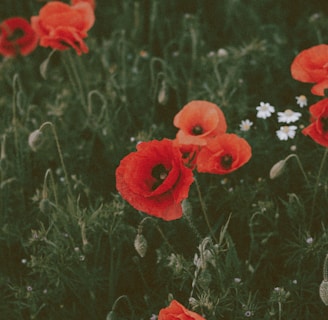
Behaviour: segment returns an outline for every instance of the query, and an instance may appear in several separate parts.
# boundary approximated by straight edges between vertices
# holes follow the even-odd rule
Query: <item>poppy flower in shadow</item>
[[[173,144],[178,147],[181,153],[182,160],[185,166],[191,169],[194,169],[196,165],[196,162],[197,156],[201,148],[200,146],[189,144],[191,145],[179,144],[179,143],[177,139],[175,139],[174,141],[173,139]]]
[[[218,106],[211,102],[199,100],[194,100],[185,105],[176,115],[173,122],[176,127],[180,129],[177,134],[176,137],[180,144],[184,144],[188,145],[192,144],[201,146],[206,144],[208,139],[216,136],[225,133],[227,128],[226,120],[222,111]]]
[[[161,309],[158,316],[158,320],[171,320],[175,319],[184,320],[205,320],[205,318],[194,312],[187,309],[177,301],[176,300],[172,300],[169,306],[166,308]]]
[[[311,115],[311,124],[302,130],[302,133],[309,136],[317,143],[325,147],[328,147],[328,97],[322,100],[311,106],[310,106],[309,110]]]
[[[172,140],[164,139],[160,141],[156,140],[147,142],[143,142],[137,145],[137,151],[129,154],[121,160],[120,164],[116,171],[116,188],[123,198],[131,204],[134,208],[150,215],[158,217],[168,221],[181,218],[182,214],[181,201],[188,197],[189,188],[193,180],[193,175],[191,170],[184,166],[179,149],[173,145]]]
[[[246,140],[234,134],[224,134],[219,136],[218,136],[212,140],[205,146],[201,150],[198,155],[197,160],[197,171],[200,172],[218,174],[226,174],[234,171],[239,168],[243,165],[248,162],[252,154],[250,146]]]
[[[33,51],[36,47],[38,43],[38,36],[32,28],[28,21],[23,18],[19,17],[13,17],[5,20],[0,24],[0,54],[6,56],[11,57],[19,55],[27,55]]]
[[[95,21],[94,11],[89,3],[83,1],[71,6],[67,4],[57,1],[52,1],[43,6],[40,11],[38,16],[33,16],[31,19],[31,23],[34,30],[40,35],[40,45],[44,47],[50,47],[59,50],[64,50],[72,48],[80,55],[88,52],[88,48],[84,41],[87,36],[87,32],[93,25]]]
[[[81,2],[85,2],[90,4],[93,10],[95,9],[96,5],[95,0],[71,0],[71,4],[74,5]]]
[[[291,73],[293,78],[297,80],[302,82],[315,83],[311,90],[312,94],[323,96],[324,94],[324,90],[328,88],[328,45],[324,44],[321,44],[302,51],[296,56],[291,65]]]

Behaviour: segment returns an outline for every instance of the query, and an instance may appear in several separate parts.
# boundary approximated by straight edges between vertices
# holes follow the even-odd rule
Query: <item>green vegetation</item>
[[[74,50],[52,52],[49,48],[39,47],[27,57],[0,58],[0,313],[2,319],[88,319],[149,319],[167,305],[172,297],[209,320],[224,319],[326,319],[327,310],[319,295],[319,286],[323,279],[322,269],[328,249],[328,208],[327,150],[302,134],[301,129],[309,124],[308,106],[320,99],[310,93],[311,85],[295,81],[290,75],[290,64],[300,51],[321,43],[328,43],[328,17],[325,1],[221,0],[138,0],[97,0],[96,21],[86,40],[90,52],[79,57]],[[230,133],[236,133],[246,139],[252,147],[252,158],[245,166],[226,176],[197,174],[184,205],[184,217],[178,220],[167,222],[137,211],[120,197],[115,188],[115,170],[123,157],[135,150],[136,142],[175,137],[177,130],[173,125],[174,115],[190,100],[208,100],[220,106],[225,115]],[[44,2],[28,0],[2,0],[0,18],[37,15]],[[295,137],[286,141],[279,140],[276,133],[280,126],[276,113],[287,109],[303,113]],[[270,103],[277,111],[268,119],[258,118],[256,108],[261,101]],[[294,153],[284,164],[284,171],[274,179],[269,178],[271,167]],[[307,95],[308,107],[299,108],[295,96]],[[240,130],[239,124],[247,118],[254,123],[248,131]],[[204,214],[210,222],[210,232]]]

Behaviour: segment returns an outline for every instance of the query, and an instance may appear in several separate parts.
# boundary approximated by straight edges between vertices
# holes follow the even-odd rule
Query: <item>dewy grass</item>
[[[327,287],[328,218],[327,149],[301,133],[310,124],[309,107],[323,98],[311,93],[312,83],[301,83],[291,77],[290,66],[296,56],[306,48],[328,43],[327,16],[324,3],[296,1],[295,5],[274,1],[211,1],[153,1],[97,0],[95,12],[96,21],[85,39],[90,51],[78,57],[73,49],[61,52],[39,47],[28,55],[14,58],[0,57],[0,314],[5,319],[114,319],[127,320],[154,319],[174,300],[206,320],[326,319]],[[234,172],[223,175],[208,173],[198,174],[183,204],[183,218],[167,222],[135,209],[117,193],[115,171],[123,158],[136,150],[136,144],[153,140],[175,139],[178,130],[171,120],[190,100],[204,100],[217,104],[225,115],[228,133],[238,135],[248,142],[252,150],[250,161]],[[38,14],[46,2],[6,0],[1,5],[0,15],[2,20],[15,16],[22,16],[27,19]],[[284,140],[280,140],[278,113],[293,109],[299,115],[288,120],[295,131]],[[258,117],[256,108],[262,103],[274,106],[275,112],[264,118]],[[165,167],[159,182],[163,183],[169,170]],[[139,175],[132,166],[130,180]],[[239,124],[248,122],[247,130]]]

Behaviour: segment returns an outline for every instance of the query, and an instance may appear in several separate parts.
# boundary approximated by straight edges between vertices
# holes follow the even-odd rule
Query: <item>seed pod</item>
[[[143,258],[146,254],[147,248],[148,246],[146,238],[141,234],[139,232],[136,236],[134,243],[134,246],[136,250],[139,255],[139,256]]]
[[[327,307],[328,305],[328,281],[323,280],[320,285],[319,290],[319,294],[322,301]]]

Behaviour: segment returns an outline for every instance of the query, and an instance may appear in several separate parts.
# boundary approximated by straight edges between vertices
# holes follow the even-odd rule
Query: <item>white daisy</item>
[[[271,114],[275,112],[275,108],[268,103],[260,102],[260,106],[257,106],[256,109],[258,111],[257,113],[257,117],[265,119],[271,116]]]
[[[289,138],[292,139],[294,138],[296,133],[297,127],[292,125],[293,126],[281,126],[279,130],[277,131],[276,132],[277,136],[279,139],[280,140],[288,140]]]
[[[283,112],[278,112],[278,122],[289,123],[295,122],[295,121],[299,120],[302,114],[298,112],[295,112],[290,109],[287,109]]]
[[[251,127],[253,124],[253,122],[252,122],[248,119],[244,120],[242,120],[239,126],[240,126],[240,130],[243,131],[249,131]]]
[[[299,95],[301,96],[296,96],[295,99],[296,99],[296,103],[302,108],[305,106],[307,106],[307,97],[304,95]]]

